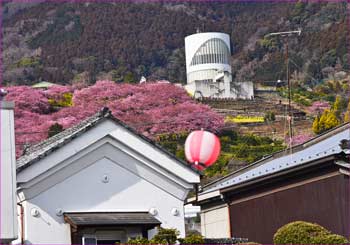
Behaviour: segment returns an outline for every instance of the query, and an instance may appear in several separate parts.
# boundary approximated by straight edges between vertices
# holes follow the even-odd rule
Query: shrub
[[[327,229],[317,224],[314,224],[302,221],[296,221],[285,225],[278,229],[273,238],[274,244],[344,244],[348,242],[343,236],[331,234]]]
[[[171,229],[159,228],[158,232],[150,241],[151,244],[175,244],[178,238],[179,234],[180,234],[178,230],[174,229]]]
[[[249,244],[248,239],[244,238],[205,238],[204,240],[204,244]]]
[[[51,137],[61,132],[62,130],[63,132],[63,126],[58,123],[53,123],[55,124],[51,125],[48,131],[48,137]]]
[[[178,239],[181,245],[182,244],[204,244],[204,240],[202,236],[197,234],[193,234],[189,235],[182,239]]]
[[[317,244],[348,244],[349,242],[346,238],[340,235],[335,234],[332,234],[321,237],[317,237],[314,239],[314,243]]]
[[[275,119],[275,113],[270,111],[268,111],[265,113],[264,120],[267,121],[275,121],[276,117]]]
[[[140,237],[138,237],[134,239],[129,239],[127,242],[127,244],[149,244],[149,240],[146,238]]]

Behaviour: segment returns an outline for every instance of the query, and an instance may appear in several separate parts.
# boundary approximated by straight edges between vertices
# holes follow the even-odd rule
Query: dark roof
[[[212,182],[207,184],[202,189],[204,193],[221,189],[241,183],[249,180],[252,178],[257,178],[262,175],[269,175],[275,172],[281,171],[287,168],[292,168],[297,165],[306,163],[317,158],[325,157],[332,154],[339,153],[343,151],[340,147],[341,140],[336,137],[332,137],[340,133],[350,129],[350,123],[345,123],[313,138],[301,144],[292,147],[292,149],[283,150],[276,152],[242,168]],[[327,148],[317,149],[317,151],[311,147],[325,140],[329,140]],[[255,170],[266,165],[274,165],[276,166],[270,166],[270,170],[266,172],[262,170]],[[282,158],[290,157],[293,156],[297,162],[289,162],[285,158],[282,162]],[[251,174],[248,179],[246,177],[249,170]],[[311,155],[315,155],[311,159]],[[241,176],[245,175],[244,178]]]
[[[196,173],[200,173],[200,172],[184,161],[178,158],[173,154],[164,148],[148,138],[139,133],[134,129],[128,126],[113,116],[110,110],[106,106],[94,115],[82,121],[78,124],[63,131],[33,146],[27,149],[25,154],[18,159],[17,160],[16,168],[17,172],[19,172],[36,162],[45,157],[52,152],[60,148],[75,138],[87,131],[101,122],[107,119],[111,119],[117,124],[128,130],[128,131],[154,146],[166,154],[171,158],[181,163]]]
[[[161,223],[160,221],[147,212],[72,212],[64,213],[65,220],[69,223],[77,226],[82,225],[137,225],[141,224],[154,225],[160,225]]]
[[[332,165],[334,164],[338,166],[346,169],[350,167],[350,164],[342,161],[336,161],[338,160],[342,160],[346,159],[346,154],[343,152],[334,154],[328,155],[316,160],[310,161],[305,164],[287,169],[284,169],[264,176],[260,176],[254,179],[251,179],[245,182],[239,183],[236,185],[231,185],[220,189],[220,193],[224,193],[233,190],[239,189],[239,188],[251,185],[259,186],[263,182],[265,183],[270,180],[275,178],[279,178],[284,180],[288,178],[287,175],[292,174],[292,178],[295,178],[295,173],[299,171],[300,172],[306,169],[311,169],[313,170],[308,172],[315,172],[315,166],[326,167],[326,164],[323,163],[327,162]]]

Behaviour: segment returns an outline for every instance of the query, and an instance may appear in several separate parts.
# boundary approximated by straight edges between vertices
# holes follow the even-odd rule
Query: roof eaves
[[[292,154],[293,154],[317,143],[321,140],[326,136],[331,136],[343,130],[350,129],[350,124],[349,122],[340,125],[321,134],[309,140],[298,145],[294,146],[287,150],[291,150]],[[280,154],[286,153],[286,149],[282,149],[284,150],[277,151],[270,155],[264,157],[254,162],[227,175],[203,186],[202,189],[210,190],[210,186],[211,186],[219,182],[231,177],[236,174],[244,171],[245,170],[255,166],[256,165],[261,164],[270,160],[273,160],[280,157],[285,156]]]
[[[258,183],[263,180],[274,178],[275,176],[279,176],[283,175],[303,169],[325,162],[326,161],[339,159],[337,157],[345,154],[342,152],[338,153],[326,156],[326,157],[310,161],[305,164],[296,166],[292,166],[288,168],[265,175],[253,178],[239,183],[224,187],[221,189],[219,189],[220,193],[228,192],[229,191],[233,189],[237,189],[243,186],[246,186],[252,184]]]

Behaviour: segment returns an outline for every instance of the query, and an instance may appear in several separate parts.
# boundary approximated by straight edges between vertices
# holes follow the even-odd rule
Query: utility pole
[[[284,41],[286,53],[285,57],[286,61],[286,72],[288,88],[288,118],[289,138],[289,147],[291,151],[292,145],[293,129],[292,124],[293,116],[291,104],[291,84],[290,80],[289,61],[289,52],[288,37],[297,34],[299,37],[301,33],[301,29],[300,29],[296,31],[292,31],[280,32],[270,33],[264,36],[266,38],[274,36],[280,36],[285,38]]]

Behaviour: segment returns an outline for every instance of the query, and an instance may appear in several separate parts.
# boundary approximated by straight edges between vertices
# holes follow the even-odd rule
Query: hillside
[[[346,3],[276,3],[210,2],[202,3],[177,1],[155,3],[138,2],[134,3],[123,2],[111,3],[29,3],[5,2],[3,8],[4,24],[3,52],[4,66],[4,82],[10,84],[32,84],[42,80],[62,84],[70,84],[76,81],[84,81],[90,83],[100,79],[129,82],[137,82],[142,75],[152,79],[164,79],[174,82],[186,82],[184,51],[184,37],[195,32],[198,27],[202,31],[218,31],[230,34],[232,43],[232,63],[235,81],[250,80],[256,82],[283,79],[285,75],[282,41],[275,39],[264,39],[264,35],[270,32],[302,28],[303,32],[300,37],[290,39],[290,52],[292,61],[291,70],[293,77],[311,86],[334,73],[349,70],[347,47],[348,28],[346,22]]]
[[[17,155],[27,146],[37,142],[60,130],[75,124],[106,105],[112,109],[114,115],[165,147],[179,157],[184,158],[183,143],[189,131],[203,127],[217,132],[223,145],[223,151],[217,164],[206,171],[207,176],[215,178],[277,150],[284,149],[287,132],[287,91],[285,87],[275,88],[276,80],[285,81],[286,74],[284,40],[263,38],[267,34],[272,32],[302,29],[302,36],[288,38],[292,87],[293,110],[296,114],[305,113],[305,117],[294,123],[294,144],[300,143],[313,136],[350,119],[350,103],[349,48],[347,14],[349,3],[316,3],[295,2],[291,3],[211,2],[202,3],[181,1],[149,3],[143,2],[87,3],[56,3],[39,1],[34,3],[23,3],[7,1],[2,3],[3,25],[3,81],[10,92],[7,99],[16,101]],[[197,31],[216,31],[228,33],[231,39],[233,77],[234,81],[253,81],[260,90],[254,101],[209,102],[205,105],[195,102],[181,89],[170,84],[152,84],[135,85],[143,75],[148,81],[167,80],[173,83],[186,83],[184,37]],[[21,85],[31,85],[43,81],[64,85],[53,87],[45,91]],[[244,119],[254,123],[241,123]]]

